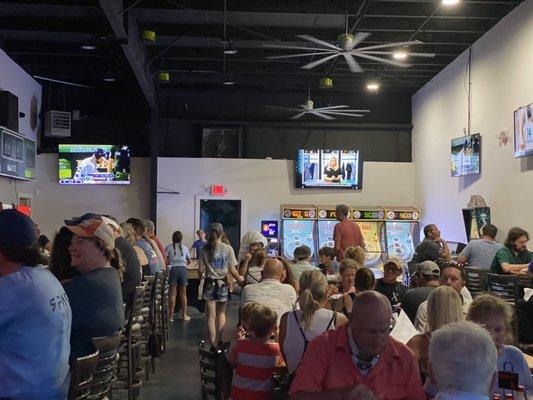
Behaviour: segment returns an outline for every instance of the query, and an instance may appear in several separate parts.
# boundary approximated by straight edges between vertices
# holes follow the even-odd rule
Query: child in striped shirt
[[[233,343],[227,353],[227,359],[235,370],[233,378],[231,400],[270,400],[272,396],[273,384],[273,374],[275,370],[277,358],[280,354],[279,344],[270,341],[270,336],[276,332],[277,313],[268,307],[253,303],[248,303],[241,311],[243,326],[237,333],[237,341]],[[247,332],[249,337],[244,337]]]

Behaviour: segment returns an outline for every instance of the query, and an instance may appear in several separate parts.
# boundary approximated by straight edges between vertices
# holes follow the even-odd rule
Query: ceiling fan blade
[[[300,111],[302,110],[298,108],[284,107],[282,106],[266,105],[265,108],[278,111]]]
[[[311,56],[329,54],[330,54],[334,51],[324,51],[322,52],[313,52],[297,54],[287,55],[273,56],[271,56],[265,57],[270,60],[282,59],[293,58]]]
[[[303,111],[305,112],[302,112],[293,116],[293,117],[290,118],[293,120],[295,120],[300,118],[306,114],[307,112],[308,111]]]
[[[398,42],[379,45],[370,46],[358,48],[356,50],[360,51],[365,50],[371,50],[383,48],[395,47],[399,47],[413,45],[422,44],[424,43],[418,40],[413,41]]]
[[[324,114],[320,112],[313,110],[308,112],[310,113],[317,116],[327,120],[334,120],[335,118]]]
[[[403,62],[386,59],[379,57],[374,56],[363,53],[358,52],[353,55],[359,57],[360,57],[372,60],[399,67],[409,67],[410,65]]]
[[[386,51],[366,51],[366,50],[362,52],[365,54],[385,55],[392,55],[396,54],[396,52]],[[434,57],[437,55],[434,53],[412,53],[410,52],[406,54],[409,56],[429,57]]]
[[[337,105],[335,106],[330,106],[315,108],[315,110],[321,110],[338,109],[347,108],[350,106],[344,105]]]
[[[369,113],[372,111],[368,110],[362,110],[344,109],[337,109],[331,111],[342,113]],[[328,112],[330,110],[325,110],[325,112]]]
[[[342,50],[342,49],[336,46],[322,40],[316,38],[312,36],[303,34],[305,35],[295,35],[298,37],[307,41],[313,42],[313,43],[322,45],[323,46],[340,51]]]
[[[363,41],[369,36],[372,34],[365,32],[357,32],[355,35],[355,36],[350,49],[352,49]]]
[[[318,60],[302,66],[303,69],[311,69],[332,59],[339,56],[340,53],[336,53]]]
[[[278,49],[299,50],[320,51],[334,51],[322,48],[316,48],[301,46],[282,45],[268,44],[263,44],[262,47],[265,48]]]
[[[360,65],[356,62],[353,56],[349,53],[342,53],[349,67],[350,71],[354,73],[358,73],[363,72],[363,70]]]
[[[346,116],[344,117],[363,117],[366,115],[360,114],[356,114],[342,113],[331,111],[332,112],[327,112],[327,115]]]

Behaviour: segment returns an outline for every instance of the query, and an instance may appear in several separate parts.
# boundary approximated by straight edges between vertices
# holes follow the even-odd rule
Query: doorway
[[[239,250],[241,235],[242,212],[243,212],[241,199],[205,199],[199,199],[199,222],[198,226],[207,233],[210,225],[215,222],[221,223],[233,249],[237,256]]]

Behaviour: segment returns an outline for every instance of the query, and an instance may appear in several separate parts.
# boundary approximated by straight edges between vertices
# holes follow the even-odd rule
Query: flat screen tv
[[[130,149],[126,146],[115,145],[87,144],[61,144],[58,149],[59,157],[59,183],[67,185],[92,184],[126,185],[130,183]]]
[[[481,170],[481,134],[474,134],[467,136],[456,138],[451,140],[451,176],[454,177],[479,174]]]
[[[514,135],[515,157],[524,157],[533,154],[533,103],[520,108],[514,111]]]
[[[363,164],[359,150],[307,150],[301,149],[297,151],[296,164],[296,188],[303,188],[351,189],[356,190],[362,189],[362,170]]]

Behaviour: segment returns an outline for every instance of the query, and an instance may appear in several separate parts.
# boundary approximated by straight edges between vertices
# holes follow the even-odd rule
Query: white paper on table
[[[524,288],[524,299],[525,301],[529,301],[529,300],[533,295],[533,289],[531,288]]]
[[[401,310],[395,325],[391,332],[390,331],[390,336],[402,343],[406,344],[411,338],[419,333],[415,328],[413,324],[409,318],[403,310]]]

